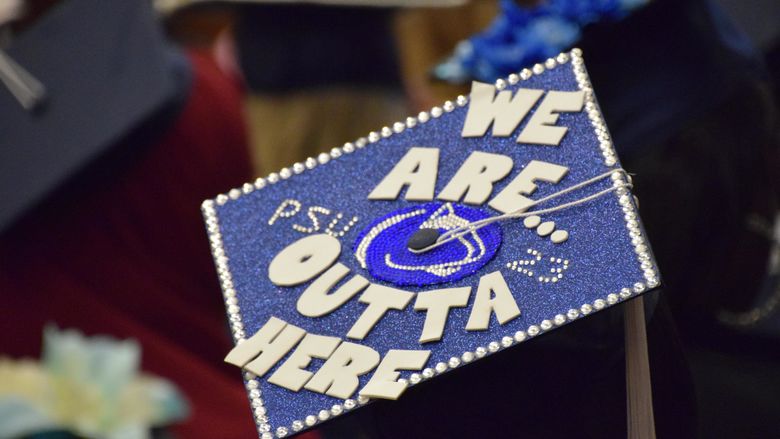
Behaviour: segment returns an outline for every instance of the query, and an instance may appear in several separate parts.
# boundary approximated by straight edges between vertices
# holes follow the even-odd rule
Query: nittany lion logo
[[[354,253],[361,266],[367,269],[375,278],[399,285],[414,285],[419,286],[449,282],[468,276],[484,266],[495,254],[501,244],[502,232],[499,224],[492,224],[470,232],[446,244],[425,253],[414,253],[409,249],[408,242],[413,235],[424,229],[433,229],[441,233],[468,225],[476,221],[490,217],[490,214],[479,209],[463,206],[458,204],[433,202],[421,205],[399,209],[374,221],[360,233],[354,245]]]

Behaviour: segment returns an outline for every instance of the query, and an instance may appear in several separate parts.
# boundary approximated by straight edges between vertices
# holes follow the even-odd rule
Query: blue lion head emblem
[[[412,285],[421,286],[454,281],[474,273],[492,259],[501,243],[502,233],[500,226],[494,223],[471,232],[453,241],[425,253],[417,254],[410,251],[407,244],[411,236],[422,229],[435,229],[442,233],[491,216],[490,214],[479,209],[452,203],[433,202],[425,204],[399,209],[375,220],[360,233],[354,245],[354,254],[360,264],[375,278],[401,286]]]

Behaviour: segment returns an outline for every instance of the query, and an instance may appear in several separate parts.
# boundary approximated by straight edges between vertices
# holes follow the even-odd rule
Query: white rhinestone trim
[[[626,188],[620,188],[613,193],[621,206],[626,224],[645,282],[637,283],[630,288],[624,288],[619,295],[620,300],[625,300],[633,294],[642,292],[648,288],[654,288],[660,285],[658,272],[643,230],[637,221],[638,215],[638,204],[636,198],[632,196]],[[604,163],[608,168],[618,165],[617,155],[608,130],[597,102],[584,63],[581,50],[576,48],[570,52],[574,75],[580,89],[584,91],[586,100],[585,108],[599,142],[599,147],[604,158]],[[616,172],[612,177],[613,185],[617,187],[626,183],[624,173]]]
[[[363,148],[369,144],[413,128],[434,118],[445,117],[468,104],[468,96],[458,96],[455,102],[447,101],[443,105],[396,123],[354,141],[305,161],[258,179],[202,203],[202,209],[234,339],[236,346],[246,340],[238,300],[223,246],[215,205],[220,206],[265,187],[293,177]],[[412,386],[453,369],[530,339],[596,311],[604,309],[660,284],[657,271],[644,234],[637,220],[637,204],[626,188],[614,192],[622,209],[626,223],[645,281],[609,294],[563,314],[558,314],[528,327],[526,331],[518,331],[462,354],[428,368],[398,380]],[[617,156],[585,69],[581,51],[576,48],[568,53],[564,53],[507,78],[497,80],[495,85],[499,90],[518,83],[570,62],[579,88],[585,91],[586,111],[600,144],[605,166],[612,167],[617,165]],[[254,374],[244,372],[245,384],[261,439],[286,437],[290,431],[296,432],[341,415],[370,401],[360,394],[356,399],[347,399],[342,403],[292,422],[290,426],[279,426],[272,432],[263,402],[260,382]],[[616,171],[611,180],[616,187],[625,183],[623,173]]]

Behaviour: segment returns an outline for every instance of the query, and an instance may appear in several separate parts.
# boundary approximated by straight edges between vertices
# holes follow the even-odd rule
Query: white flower
[[[111,439],[131,439],[148,437],[150,427],[165,425],[183,418],[187,415],[187,405],[173,384],[165,380],[139,373],[140,351],[138,344],[131,340],[120,341],[107,337],[86,338],[77,331],[60,331],[55,327],[47,327],[44,332],[43,361],[39,363],[24,360],[16,361],[0,358],[0,437],[11,437],[52,428],[65,429],[82,436]]]

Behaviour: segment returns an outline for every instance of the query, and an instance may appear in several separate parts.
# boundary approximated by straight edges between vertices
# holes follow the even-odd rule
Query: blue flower
[[[473,79],[489,82],[551,57],[572,46],[580,39],[582,27],[590,23],[618,20],[649,0],[549,0],[531,8],[520,7],[514,0],[501,0],[499,14],[487,29],[458,44],[451,56],[433,68],[433,77],[452,83],[464,83]]]

